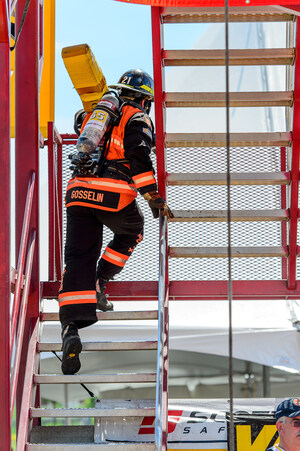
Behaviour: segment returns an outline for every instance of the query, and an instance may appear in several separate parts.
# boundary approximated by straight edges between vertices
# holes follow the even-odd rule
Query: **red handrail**
[[[60,280],[62,269],[62,194],[61,190],[62,180],[62,139],[54,125],[53,122],[48,122],[48,139],[46,143],[48,147],[48,165],[49,191],[48,195],[49,199],[49,280]],[[55,155],[55,144],[57,144],[57,155]]]
[[[26,252],[29,230],[30,221],[32,205],[33,201],[33,196],[35,184],[35,174],[33,171],[28,187],[25,209],[22,230],[18,260],[17,271],[17,278],[14,295],[12,316],[11,319],[11,328],[10,351],[12,357],[14,340],[15,336],[17,322],[19,314],[20,302],[20,297],[22,286]]]
[[[17,386],[20,363],[23,340],[25,325],[26,316],[28,301],[29,290],[30,286],[34,252],[35,249],[36,233],[35,229],[32,233],[29,246],[25,274],[25,285],[23,290],[22,299],[19,318],[19,322],[17,342],[15,348],[14,362],[12,374],[11,379],[11,420],[12,422]]]
[[[37,317],[34,321],[32,328],[32,332],[29,343],[28,348],[25,373],[23,394],[22,395],[21,409],[20,414],[18,427],[16,451],[24,451],[28,433],[29,413],[29,409],[32,396],[32,391],[33,387],[32,383],[33,375],[35,370],[36,356],[36,350],[38,338],[39,328],[39,320]]]

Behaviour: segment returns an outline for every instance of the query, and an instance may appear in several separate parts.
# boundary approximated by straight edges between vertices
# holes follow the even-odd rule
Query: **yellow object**
[[[44,0],[44,29],[43,34],[44,38],[43,65],[39,97],[39,120],[40,130],[44,138],[47,139],[47,130],[48,122],[54,122],[54,109],[55,87],[55,0]]]
[[[39,65],[42,70],[41,82],[39,94],[39,110],[40,118],[39,122],[40,130],[44,138],[47,139],[47,121],[54,122],[54,83],[55,61],[55,0],[44,0],[43,15],[43,22],[44,26],[43,33],[44,41],[43,52],[43,56],[40,58]],[[15,138],[15,49],[11,53],[11,117],[11,138]],[[13,11],[10,22],[15,23],[15,15]],[[11,47],[15,43],[14,38],[11,38]]]
[[[95,107],[103,95],[108,89],[106,80],[90,48],[87,44],[82,44],[79,45],[62,48],[62,57],[66,68],[76,90],[80,97],[86,112],[91,112]]]
[[[277,430],[275,425],[264,425],[259,433],[252,443],[251,430],[251,425],[237,425],[236,427],[237,447],[237,451],[264,451],[268,446],[271,440],[275,435]],[[278,443],[279,439],[275,442]]]

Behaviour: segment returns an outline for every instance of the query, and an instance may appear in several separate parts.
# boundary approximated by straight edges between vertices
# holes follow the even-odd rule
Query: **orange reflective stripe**
[[[125,263],[118,262],[114,260],[115,259],[109,257],[108,255],[104,254],[103,253],[102,258],[105,260],[117,266],[124,267],[125,265]]]
[[[60,293],[58,297],[59,301],[59,307],[61,307],[65,305],[84,304],[91,303],[95,303],[97,302],[96,297],[96,291],[92,290],[90,291],[76,291],[72,292]]]
[[[135,189],[133,185],[121,180],[118,180],[106,178],[88,178],[84,179],[76,178],[70,180],[68,184],[67,191],[72,188],[80,187],[94,189],[100,189],[104,191],[114,192],[121,193],[129,194],[129,193],[135,197],[137,196]]]
[[[95,297],[94,299],[90,299],[76,300],[68,300],[60,302],[59,303],[59,307],[61,307],[65,305],[85,304],[89,303],[90,304],[98,303]]]
[[[139,188],[143,187],[147,185],[156,184],[156,179],[155,181],[154,175],[152,171],[150,171],[140,174],[139,174],[133,177],[132,178],[136,187]]]
[[[94,290],[89,290],[87,291],[76,291],[60,293],[58,297],[60,299],[62,297],[68,296],[81,295],[96,295],[96,291]]]
[[[102,256],[103,259],[108,261],[113,264],[122,267],[124,267],[125,264],[129,257],[129,256],[119,253],[116,251],[108,247],[106,247],[105,251]]]
[[[114,255],[115,256],[122,259],[127,260],[129,259],[129,256],[126,255],[118,252],[113,249],[112,249],[107,246],[105,251],[107,251]]]

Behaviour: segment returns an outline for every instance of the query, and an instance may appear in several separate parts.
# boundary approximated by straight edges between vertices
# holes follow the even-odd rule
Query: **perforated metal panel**
[[[226,148],[173,148],[168,150],[167,157],[167,172],[199,173],[203,172],[212,173],[226,173]],[[168,203],[176,209],[227,210],[227,186],[169,186],[168,191]],[[190,223],[169,223],[169,246],[228,246],[227,223]],[[201,259],[169,259],[170,280],[226,280],[228,276],[228,259],[209,258]],[[232,240],[232,246],[282,246],[282,225],[278,222],[237,222],[231,224]],[[280,161],[280,148],[258,148],[234,148],[230,149],[231,172],[281,172]],[[231,186],[231,208],[236,210],[275,209],[281,209],[282,194],[281,186]],[[281,267],[283,261],[279,258],[240,258],[232,260],[232,274],[234,280],[273,280],[282,278]]]

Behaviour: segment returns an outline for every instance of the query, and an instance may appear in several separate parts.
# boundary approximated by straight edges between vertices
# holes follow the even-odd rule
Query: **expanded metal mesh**
[[[226,148],[197,148],[176,148],[168,149],[167,156],[167,173],[226,173]],[[197,246],[206,247],[227,246],[227,222],[191,222],[187,223],[169,223],[169,245],[178,247]],[[227,186],[168,186],[168,203],[176,209],[189,210],[227,210]],[[228,276],[228,270],[227,259],[215,258],[180,258],[170,260],[169,264],[170,280],[226,280]],[[255,148],[230,148],[231,173],[269,172],[281,172],[280,148],[257,147]],[[278,222],[232,222],[231,228],[232,238],[232,246],[244,247],[282,246],[282,225]],[[278,186],[265,186],[231,186],[231,210],[270,210],[282,208],[282,188]],[[282,278],[282,258],[233,258],[232,263],[232,277],[236,280],[273,280]]]
[[[158,221],[153,219],[150,209],[140,195],[137,200],[145,217],[144,239],[136,249],[117,279],[130,281],[151,280],[158,280],[158,244],[159,232]],[[226,172],[226,148],[173,148],[167,150],[167,172],[193,173],[198,172]],[[168,186],[168,203],[174,209],[227,210],[227,186]],[[227,222],[190,223],[169,223],[169,246],[227,246]],[[226,280],[228,276],[227,271],[227,259],[207,258],[178,258],[169,261],[170,280]],[[232,246],[252,247],[269,246],[282,246],[282,225],[278,222],[232,222]],[[282,188],[278,186],[231,186],[231,201],[233,210],[261,210],[280,209],[282,204]],[[280,148],[231,148],[231,172],[280,172]],[[273,280],[282,278],[282,258],[234,258],[232,264],[233,280]],[[71,175],[67,155],[75,151],[75,145],[63,145],[63,192],[65,193],[67,182]],[[103,250],[112,238],[112,232],[104,228]],[[64,232],[66,218],[64,212]]]

